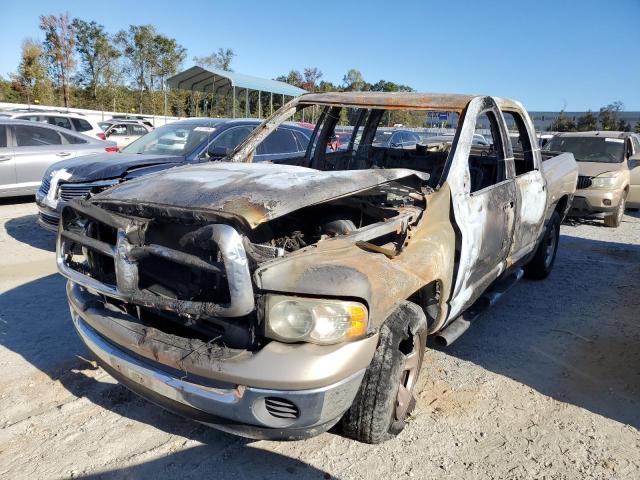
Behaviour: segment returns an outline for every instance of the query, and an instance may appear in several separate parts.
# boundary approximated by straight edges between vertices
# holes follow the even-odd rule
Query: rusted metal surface
[[[405,92],[332,92],[328,93],[306,94],[294,99],[297,104],[315,104],[349,106],[364,106],[368,108],[393,109],[407,109],[462,112],[475,95],[446,94]]]

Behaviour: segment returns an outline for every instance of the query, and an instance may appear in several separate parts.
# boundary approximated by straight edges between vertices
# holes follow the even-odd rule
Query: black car
[[[36,200],[39,210],[39,225],[50,230],[56,230],[63,205],[69,200],[87,198],[98,193],[115,184],[180,165],[220,160],[233,150],[262,121],[249,119],[232,119],[193,118],[168,124],[156,129],[127,146],[118,154],[101,154],[60,161],[50,166],[45,173],[40,189],[36,192]],[[304,156],[312,131],[291,123],[280,126],[257,149],[254,161],[276,161],[280,163],[295,163]]]

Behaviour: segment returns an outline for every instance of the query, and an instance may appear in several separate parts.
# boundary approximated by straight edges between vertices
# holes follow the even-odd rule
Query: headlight
[[[603,174],[606,176],[600,176],[592,178],[592,187],[599,188],[610,188],[614,186],[617,182],[618,178],[616,174],[611,172],[607,172],[609,173]]]
[[[331,344],[363,337],[367,333],[368,315],[366,307],[360,303],[348,301],[315,299],[278,295],[268,295],[265,307],[265,332],[268,337],[285,342],[310,342],[320,344]]]

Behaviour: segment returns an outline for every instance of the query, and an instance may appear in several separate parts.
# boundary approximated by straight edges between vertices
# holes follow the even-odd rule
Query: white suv
[[[2,112],[2,116],[16,119],[43,122],[103,140],[107,140],[104,132],[96,122],[79,113],[68,112],[64,112],[53,110],[37,110],[33,109],[29,110]]]

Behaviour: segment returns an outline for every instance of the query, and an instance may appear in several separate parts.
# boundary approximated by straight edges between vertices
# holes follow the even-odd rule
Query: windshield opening
[[[591,137],[573,137],[555,136],[547,142],[543,148],[544,151],[563,152],[568,152],[573,153],[576,161],[583,162],[620,163],[624,160],[625,139],[621,138]]]
[[[207,138],[212,136],[216,129],[217,122],[212,120],[210,123],[181,123],[170,124],[160,127],[141,137],[121,150],[124,153],[139,154],[172,155],[184,156],[189,154],[206,140]]]
[[[363,107],[333,106],[306,104],[298,104],[294,114],[293,108],[286,119],[286,113],[272,120],[279,125],[288,120],[301,121],[304,113],[305,125],[312,134],[306,153],[298,165],[324,171],[393,168],[413,169],[427,174],[429,184],[437,186],[445,167],[459,119],[458,112],[436,112],[424,110],[379,109]],[[246,154],[242,150],[251,146],[246,152],[250,156],[259,151],[261,143],[251,138],[236,150],[241,156]],[[482,134],[489,135],[488,130],[477,133],[488,144]],[[282,163],[277,159],[273,159],[273,163]]]

